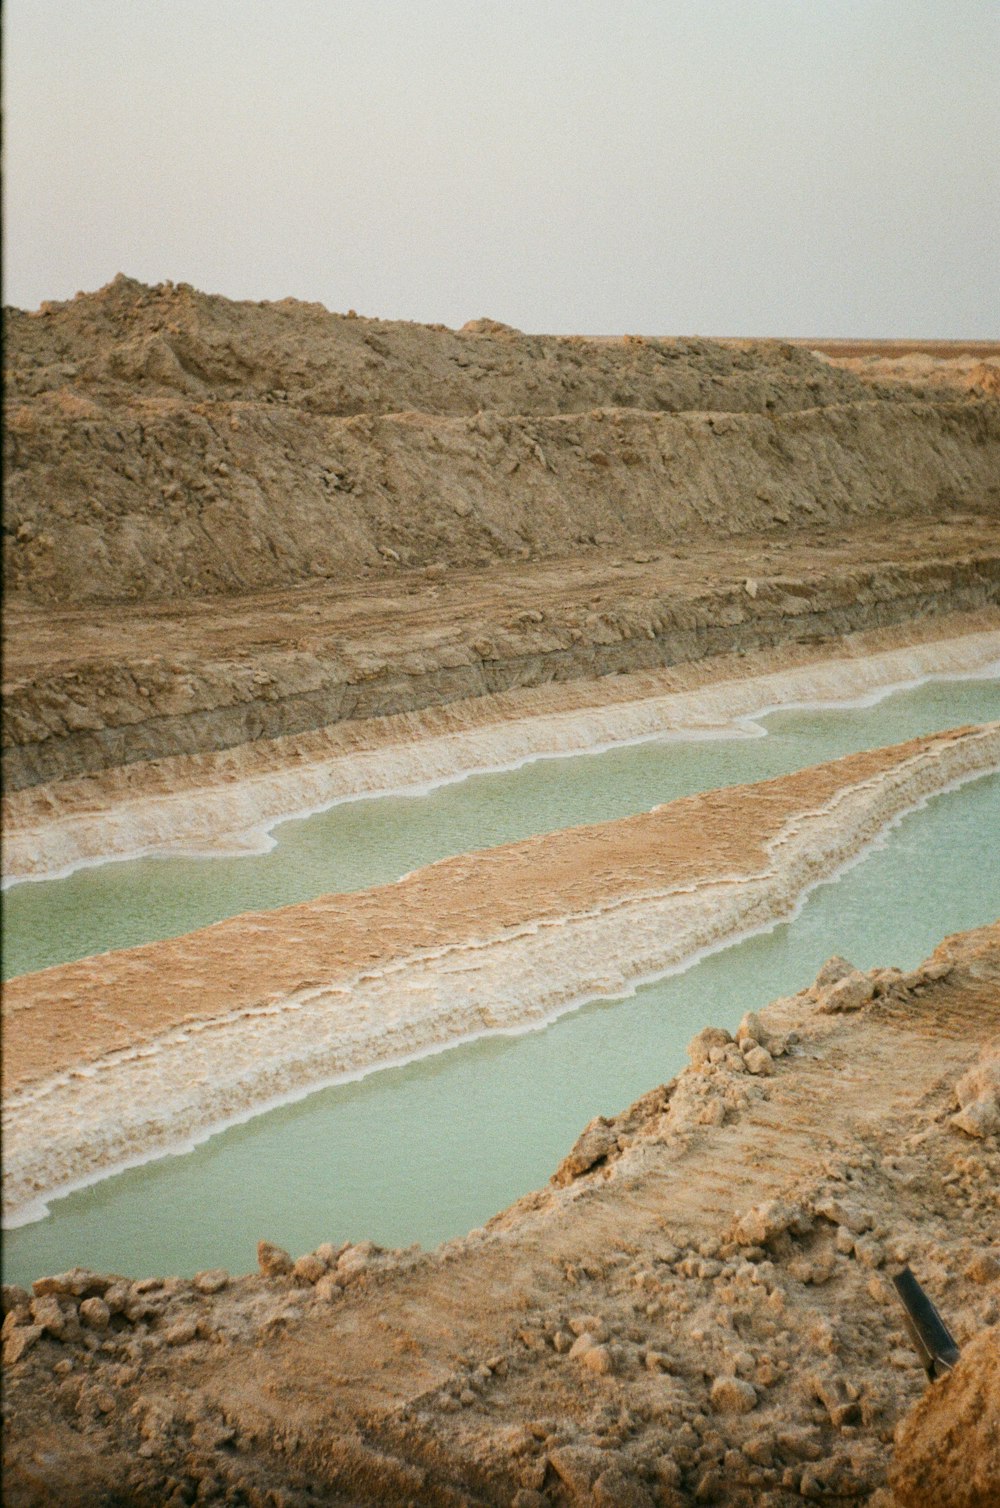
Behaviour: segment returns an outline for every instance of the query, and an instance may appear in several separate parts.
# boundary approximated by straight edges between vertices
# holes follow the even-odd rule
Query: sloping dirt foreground
[[[898,1263],[909,1262],[964,1345],[980,1336],[947,1385],[936,1418],[943,1455],[920,1477],[921,1422],[936,1426],[933,1406],[905,1429],[896,1479],[906,1505],[988,1505],[1000,1491],[995,1373],[1000,1297],[997,1237],[1000,924],[946,940],[921,970],[855,972],[841,959],[826,966],[811,989],[744,1020],[734,1043],[722,1029],[706,1028],[690,1045],[691,1067],[611,1121],[591,1122],[550,1183],[479,1229],[432,1252],[381,1252],[370,1245],[326,1246],[295,1261],[262,1242],[259,1277],[206,1271],[193,1280],[112,1278],[79,1270],[4,1292],[6,1499],[16,1505],[80,1504],[417,1505],[446,1508],[676,1508],[693,1503],[786,1506],[803,1500],[890,1504],[886,1481],[897,1422],[926,1389],[888,1280]],[[957,1450],[946,1426],[974,1410],[975,1456]]]
[[[773,780],[690,796],[631,818],[579,827],[440,861],[389,885],[235,917],[187,935],[61,965],[11,981],[4,990],[4,1215],[17,1219],[57,1192],[159,1150],[188,1145],[193,1136],[310,1088],[480,1035],[536,1025],[588,998],[619,995],[635,982],[790,914],[805,892],[863,850],[893,821],[942,788],[1000,768],[1000,723],[939,734],[842,758]]]

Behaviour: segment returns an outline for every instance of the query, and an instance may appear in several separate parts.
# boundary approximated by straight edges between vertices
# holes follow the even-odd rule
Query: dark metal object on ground
[[[934,1305],[928,1297],[907,1265],[891,1279],[905,1310],[905,1321],[908,1333],[931,1380],[951,1371],[960,1354],[958,1346]]]

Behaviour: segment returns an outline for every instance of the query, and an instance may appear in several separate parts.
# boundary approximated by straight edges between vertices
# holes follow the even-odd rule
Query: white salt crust
[[[419,713],[405,720],[413,731],[382,747],[310,761],[293,756],[286,768],[199,786],[186,784],[174,792],[126,796],[99,810],[59,812],[59,785],[51,787],[52,814],[29,826],[9,825],[4,844],[4,887],[23,881],[62,878],[82,867],[118,860],[168,854],[205,857],[266,852],[275,845],[272,830],[285,820],[313,815],[345,801],[392,795],[417,795],[476,773],[511,770],[535,759],[592,753],[652,740],[760,736],[764,731],[751,720],[772,712],[825,705],[862,706],[931,680],[1000,676],[1000,630],[987,630],[863,656],[818,661],[806,666],[588,709],[530,715],[440,734],[421,734]]]

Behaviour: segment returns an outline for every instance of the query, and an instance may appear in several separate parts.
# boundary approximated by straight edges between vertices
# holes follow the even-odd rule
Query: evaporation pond
[[[275,828],[276,845],[266,854],[233,858],[155,859],[110,863],[80,870],[65,879],[20,884],[3,893],[4,978],[111,949],[178,935],[244,911],[269,909],[315,897],[394,881],[410,870],[450,855],[512,841],[564,827],[627,816],[698,791],[776,776],[854,751],[890,744],[945,728],[1000,719],[1000,680],[940,679],[887,697],[876,705],[779,712],[760,720],[768,736],[655,740],[590,755],[535,760],[513,771],[470,777],[420,795],[352,801]]]
[[[298,1254],[326,1241],[371,1238],[384,1245],[429,1244],[476,1226],[528,1189],[543,1185],[590,1117],[614,1113],[682,1068],[686,1041],[707,1022],[734,1028],[743,1012],[805,985],[831,953],[842,953],[861,967],[893,963],[907,969],[920,962],[946,933],[988,923],[1000,915],[1000,775],[987,775],[940,795],[910,814],[858,863],[810,894],[797,918],[708,956],[685,972],[642,987],[627,999],[591,1003],[530,1034],[486,1039],[330,1089],[223,1132],[186,1155],[161,1158],[54,1202],[48,1218],[5,1235],[4,1280],[21,1282],[80,1263],[108,1272],[185,1275],[216,1264],[237,1272],[254,1269],[256,1240],[265,1236]],[[823,722],[848,715],[873,720],[868,733],[858,726],[855,746],[902,737],[894,699],[891,719],[885,704],[858,714],[822,714]],[[769,719],[771,738],[728,746],[732,754],[756,751],[785,736],[801,713]],[[996,690],[981,688],[956,721],[982,721]],[[593,780],[602,757],[560,763],[563,774]],[[697,750],[716,757],[715,745]]]

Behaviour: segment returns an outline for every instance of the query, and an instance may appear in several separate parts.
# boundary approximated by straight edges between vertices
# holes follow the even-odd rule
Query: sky
[[[1000,327],[1000,0],[85,0],[4,0],[5,150],[4,302],[26,308],[102,286],[120,271],[149,283],[169,279],[235,298],[316,300],[335,310],[452,325],[485,315],[533,332],[997,339]]]

